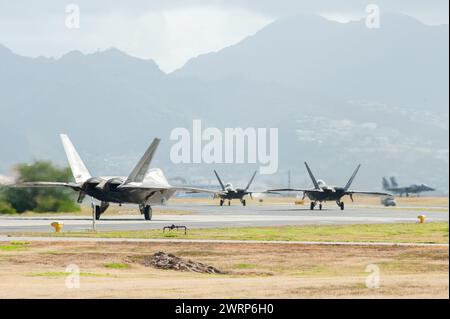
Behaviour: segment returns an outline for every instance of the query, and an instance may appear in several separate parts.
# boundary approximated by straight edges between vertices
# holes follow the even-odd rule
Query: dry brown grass
[[[55,242],[26,244],[24,249],[13,251],[0,251],[0,298],[183,298],[323,298],[328,297],[351,298],[375,298],[394,297],[423,298],[448,297],[448,249],[436,247],[380,247],[304,246],[300,245],[286,246],[271,244],[200,244],[110,243],[69,243]],[[181,257],[206,263],[223,270],[230,271],[231,275],[208,275],[159,270],[142,266],[139,260],[158,251],[171,252]],[[82,273],[80,289],[70,290],[65,287],[65,267],[70,264],[78,265]],[[366,266],[370,264],[377,264],[381,271],[381,288],[369,289],[365,286]],[[116,269],[106,266],[112,264],[128,264],[129,267]]]

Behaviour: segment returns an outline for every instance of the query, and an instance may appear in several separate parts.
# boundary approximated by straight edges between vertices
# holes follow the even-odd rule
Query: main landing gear
[[[221,199],[220,202],[220,206],[223,206],[225,202],[225,200]],[[231,200],[228,200],[228,206],[231,206]]]
[[[108,209],[109,205],[109,203],[105,202],[101,202],[101,205],[96,205],[93,203],[92,202],[93,213],[95,214],[95,218],[96,220],[100,220],[101,215]]]
[[[317,205],[317,203],[315,202],[311,202],[310,206],[310,210],[314,210]],[[319,203],[319,210],[322,210],[323,208],[323,207],[322,203]]]
[[[342,211],[345,209],[345,205],[344,202],[336,201],[338,202],[336,202],[338,206],[339,206]]]
[[[139,205],[140,212],[144,215],[145,220],[149,221],[152,220],[152,209],[150,205]]]
[[[242,199],[241,202],[243,206],[246,206],[246,200],[244,199]]]

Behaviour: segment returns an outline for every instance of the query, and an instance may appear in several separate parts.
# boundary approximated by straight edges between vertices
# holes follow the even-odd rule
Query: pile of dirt
[[[213,267],[199,262],[195,262],[190,260],[184,260],[172,254],[168,254],[163,252],[158,252],[152,256],[144,259],[143,261],[144,265],[150,267],[154,267],[158,269],[173,270],[195,272],[199,273],[218,274],[225,274],[227,273]]]

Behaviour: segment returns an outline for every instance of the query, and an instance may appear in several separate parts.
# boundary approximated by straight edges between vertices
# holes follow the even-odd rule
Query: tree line
[[[76,204],[75,199],[76,194],[70,189],[56,188],[29,188],[7,187],[0,187],[0,213],[7,214],[23,213],[29,211],[42,213],[45,212],[71,212],[80,211],[80,207]],[[73,181],[72,174],[70,168],[62,168],[55,166],[51,161],[36,161],[31,164],[20,164],[15,167],[18,175],[17,183],[30,182],[69,182]]]

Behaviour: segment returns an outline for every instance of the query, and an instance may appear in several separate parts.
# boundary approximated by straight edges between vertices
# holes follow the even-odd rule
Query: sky
[[[449,2],[445,0],[373,0],[366,3],[360,0],[311,0],[307,1],[291,0],[136,0],[125,1],[99,0],[74,0],[70,1],[52,0],[31,1],[18,0],[14,1],[0,0],[0,43],[19,54],[34,57],[38,56],[59,57],[73,50],[90,53],[115,47],[133,56],[154,60],[164,72],[169,73],[183,66],[188,60],[201,54],[217,51],[234,44],[255,33],[277,19],[298,14],[320,14],[325,17],[343,22],[364,16],[366,5],[370,3],[378,4],[383,12],[401,12],[415,17],[427,24],[448,24],[448,12]]]

